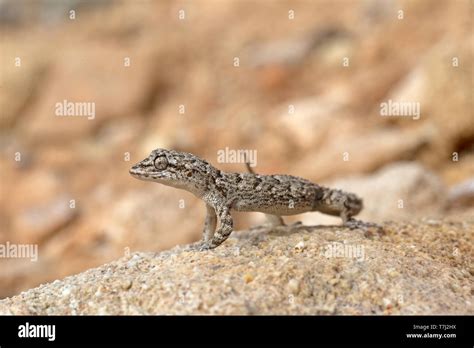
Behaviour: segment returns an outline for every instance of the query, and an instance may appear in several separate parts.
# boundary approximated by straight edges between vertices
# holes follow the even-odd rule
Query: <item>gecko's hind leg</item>
[[[295,222],[287,225],[281,216],[266,214],[267,219],[269,220],[269,224],[270,228],[269,232],[274,232],[288,234],[288,233],[292,233],[296,230],[301,226],[302,226],[302,222],[300,221]]]
[[[275,227],[281,226],[285,226],[286,225],[282,217],[277,215],[267,214],[265,214],[265,216],[270,226]]]

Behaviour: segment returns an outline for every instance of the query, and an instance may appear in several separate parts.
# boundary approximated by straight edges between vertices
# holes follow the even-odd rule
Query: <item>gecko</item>
[[[275,175],[262,175],[254,173],[247,164],[249,173],[239,173],[225,172],[218,169],[205,160],[190,153],[159,148],[152,151],[148,157],[132,166],[129,172],[133,177],[142,180],[155,182],[168,186],[188,191],[205,202],[207,210],[202,239],[196,246],[198,250],[206,250],[216,248],[226,240],[233,231],[233,220],[230,211],[265,213],[274,225],[283,224],[282,216],[294,215],[309,212],[318,212],[340,217],[344,226],[355,228],[378,225],[363,222],[352,218],[363,209],[363,201],[357,195],[340,190],[328,188],[296,176],[279,174]]]

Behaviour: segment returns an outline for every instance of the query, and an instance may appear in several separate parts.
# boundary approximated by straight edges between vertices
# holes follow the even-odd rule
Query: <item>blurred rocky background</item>
[[[287,173],[358,193],[364,198],[366,208],[360,218],[377,222],[422,220],[429,223],[441,217],[456,221],[472,220],[474,196],[474,154],[472,2],[467,0],[413,1],[346,0],[330,1],[156,1],[0,0],[0,244],[38,244],[38,260],[0,257],[0,299],[40,284],[82,271],[136,251],[158,251],[200,239],[205,213],[205,204],[186,192],[132,179],[127,169],[155,148],[164,147],[195,153],[225,171],[245,171],[244,163],[218,163],[217,151],[228,148],[256,150],[258,174]],[[420,103],[420,117],[381,116],[381,104],[390,100]],[[56,116],[57,103],[86,102],[95,104],[95,117]],[[264,222],[260,213],[235,214],[236,230]],[[311,224],[336,224],[340,221],[315,213],[288,218]]]

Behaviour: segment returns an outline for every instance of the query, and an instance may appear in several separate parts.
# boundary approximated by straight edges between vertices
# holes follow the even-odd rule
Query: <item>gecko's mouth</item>
[[[130,168],[129,172],[132,176],[136,176],[140,175],[139,168],[136,166],[134,166]]]
[[[151,175],[143,170],[143,168],[141,168],[137,165],[136,165],[129,169],[130,176],[131,175],[136,178],[141,179],[145,179],[151,176]]]
[[[152,180],[160,179],[164,176],[160,173],[154,172],[150,172],[145,169],[139,165],[137,164],[130,168],[129,171],[130,175],[138,179],[147,181]]]

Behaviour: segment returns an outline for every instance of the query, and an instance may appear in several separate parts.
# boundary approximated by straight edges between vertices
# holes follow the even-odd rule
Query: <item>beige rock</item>
[[[362,231],[302,228],[287,235],[274,234],[262,228],[234,234],[226,243],[213,251],[199,252],[180,247],[159,253],[136,253],[95,269],[29,290],[17,296],[0,301],[0,314],[55,315],[101,314],[337,314],[474,314],[470,289],[473,277],[469,273],[474,223],[472,219],[464,224],[442,221],[436,226],[419,223],[405,224],[397,223],[385,225],[385,234],[366,238]],[[328,245],[327,234],[333,234],[350,252],[350,247],[363,247],[366,256],[363,260],[348,252],[321,256],[321,251]],[[292,246],[305,239],[307,247],[304,253],[296,252]],[[447,229],[453,232],[454,239],[446,235]],[[238,255],[233,252],[237,246],[243,251]],[[455,250],[454,257],[445,250]]]
[[[364,199],[364,209],[356,218],[369,221],[380,222],[387,220],[407,220],[429,216],[440,216],[448,202],[447,189],[436,174],[415,162],[398,162],[385,167],[371,175],[349,177],[324,183],[328,187],[341,189],[346,191],[355,193]],[[301,221],[306,224],[318,224],[322,223],[335,224],[340,224],[340,219],[316,213],[301,215]]]
[[[435,167],[439,162],[450,158],[452,151],[457,151],[464,146],[464,139],[472,139],[474,135],[474,122],[472,110],[472,82],[470,78],[472,74],[472,64],[467,63],[472,61],[473,52],[469,41],[461,39],[454,41],[446,36],[437,42],[421,57],[420,61],[391,91],[384,99],[387,100],[416,102],[420,103],[421,116],[419,121],[432,126],[436,136],[432,136],[420,156],[423,162]],[[407,121],[404,117],[396,117],[389,122],[395,122],[402,126],[408,126]]]
[[[392,162],[411,158],[434,134],[430,126],[404,130],[400,129],[376,129],[366,132],[355,134],[348,129],[338,132],[331,132],[334,136],[330,138],[315,151],[309,152],[295,168],[293,173],[305,173],[308,178],[319,181],[328,177],[343,176],[348,174],[370,172]]]
[[[70,194],[69,190],[64,187],[64,182],[58,175],[46,170],[36,170],[22,171],[14,170],[10,174],[17,178],[17,184],[13,186],[4,186],[5,195],[3,198],[6,202],[5,210],[9,213],[10,218],[7,222],[10,228],[3,232],[3,236],[0,235],[0,241],[3,237],[10,238],[11,241],[27,243],[39,243],[71,222],[77,215],[79,209],[71,208],[71,199],[75,198]],[[8,172],[13,169],[8,168]]]
[[[145,111],[150,107],[150,100],[158,95],[158,85],[153,74],[153,58],[149,50],[140,50],[139,56],[135,55],[129,67],[124,67],[124,58],[130,56],[129,50],[122,50],[114,46],[99,45],[93,46],[89,42],[85,48],[79,45],[68,48],[55,65],[55,69],[50,71],[50,82],[47,89],[42,90],[41,97],[34,109],[26,112],[24,116],[27,121],[21,125],[22,131],[30,136],[44,141],[56,139],[69,140],[74,137],[90,133],[111,119],[123,117]],[[73,103],[93,103],[96,115],[76,116],[56,116],[56,105],[65,101]]]
[[[2,39],[2,63],[0,67],[0,84],[2,87],[2,92],[0,95],[0,108],[1,112],[0,123],[0,129],[9,128],[19,121],[20,117],[25,110],[31,103],[40,91],[40,87],[44,82],[44,78],[47,72],[47,59],[48,54],[41,51],[35,44],[31,45],[24,49],[20,50],[16,49],[17,42]]]
[[[299,100],[290,101],[284,105],[279,106],[273,113],[277,115],[274,122],[270,126],[275,128],[275,132],[279,133],[281,137],[297,147],[301,151],[308,150],[312,147],[317,147],[324,143],[329,138],[337,131],[341,132],[341,128],[344,129],[351,128],[352,130],[358,126],[354,120],[341,115],[341,111],[344,107],[347,99],[346,91],[337,89],[321,96]]]
[[[31,243],[38,243],[43,241],[59,230],[63,229],[67,224],[71,223],[78,214],[78,209],[74,208],[69,197],[61,196],[36,206],[31,206],[19,212],[14,218],[12,222],[12,227],[17,234],[15,240],[16,242]]]

